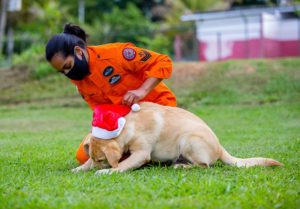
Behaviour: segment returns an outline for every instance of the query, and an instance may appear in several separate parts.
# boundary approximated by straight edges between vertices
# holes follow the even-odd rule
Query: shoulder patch
[[[134,49],[130,48],[124,48],[122,52],[122,54],[125,59],[129,61],[133,60],[136,56],[136,51]]]
[[[142,50],[139,52],[139,56],[142,58],[139,60],[144,62],[148,60],[151,56],[151,55],[148,51],[144,50]]]

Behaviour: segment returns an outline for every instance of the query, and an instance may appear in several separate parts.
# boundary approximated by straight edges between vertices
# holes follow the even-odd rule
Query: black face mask
[[[82,60],[80,60],[74,53],[74,65],[72,69],[66,74],[65,75],[69,78],[73,80],[83,80],[89,73],[89,66],[87,61],[84,55],[82,55]]]

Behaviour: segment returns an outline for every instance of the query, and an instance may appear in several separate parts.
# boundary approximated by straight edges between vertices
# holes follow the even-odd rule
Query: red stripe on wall
[[[217,55],[219,54],[216,50],[215,55],[216,59],[210,61],[219,60],[239,59],[250,58],[260,58],[264,57],[267,58],[290,57],[296,57],[300,55],[300,42],[297,40],[285,41],[268,39],[264,38],[265,39],[253,39],[246,41],[235,41],[231,44],[232,48],[231,54],[229,56],[218,58]],[[199,42],[199,59],[202,61],[208,61],[208,57],[207,57],[205,52],[208,47],[208,42]]]

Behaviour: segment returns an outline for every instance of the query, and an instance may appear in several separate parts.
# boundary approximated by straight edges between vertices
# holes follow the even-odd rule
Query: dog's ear
[[[103,151],[109,164],[114,168],[118,166],[118,163],[122,156],[121,150],[118,143],[114,141],[109,142],[111,143],[107,143],[105,147],[103,147]]]
[[[90,132],[86,137],[85,137],[83,145],[84,151],[87,155],[89,155],[89,151],[90,143],[92,135]]]

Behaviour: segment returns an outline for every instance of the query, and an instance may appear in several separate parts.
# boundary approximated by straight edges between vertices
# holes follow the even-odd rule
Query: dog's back
[[[207,144],[209,145],[204,147],[210,149],[206,152],[213,152],[213,161],[217,160],[220,156],[219,143],[217,138],[210,128],[197,116],[181,108],[158,105],[153,103],[143,102],[145,103],[141,103],[141,109],[139,112],[130,114],[125,118],[128,122],[124,130],[124,134],[120,134],[120,140],[128,139],[130,138],[133,140],[142,138],[149,143],[152,148],[151,159],[154,161],[158,161],[162,162],[168,160],[176,160],[189,147],[194,145],[196,140],[201,141],[202,145]]]
[[[282,164],[272,159],[262,158],[254,158],[242,159],[231,156],[221,145],[217,137],[205,122],[195,115],[181,108],[164,106],[147,102],[141,103],[141,112],[129,114],[127,119],[128,123],[124,131],[124,137],[135,139],[142,139],[148,142],[146,146],[151,146],[151,159],[154,161],[158,161],[162,162],[168,160],[177,160],[181,154],[183,156],[188,160],[196,164],[208,166],[219,159],[228,164],[239,166],[247,166],[262,165],[266,166],[273,165],[282,165]]]

